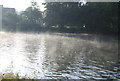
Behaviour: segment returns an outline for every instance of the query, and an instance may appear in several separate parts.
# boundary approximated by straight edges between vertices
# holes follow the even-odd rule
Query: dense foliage
[[[44,3],[46,10],[43,12],[40,11],[38,6],[36,2],[32,2],[30,7],[28,7],[25,11],[21,12],[21,14],[16,16],[16,14],[8,15],[5,16],[9,19],[7,20],[3,20],[7,27],[10,26],[12,26],[8,28],[16,29],[14,30],[21,31],[46,31],[44,30],[49,31],[66,32],[83,33],[92,33],[109,34],[117,34],[118,32],[118,3],[113,2],[111,3],[107,2],[101,3],[87,3],[85,4],[77,2],[54,2]],[[12,21],[8,20],[10,19],[12,19]],[[8,22],[9,21],[11,22]]]
[[[40,30],[40,29],[42,25],[42,13],[37,6],[37,3],[35,2],[30,2],[32,3],[30,7],[29,7],[19,15],[18,29],[18,30],[25,31],[35,31]]]
[[[118,31],[118,3],[89,3],[85,4],[79,3],[46,3],[46,9],[47,7],[45,20],[47,27],[52,27],[54,25],[58,26],[58,27],[63,30],[61,31],[66,31],[66,29],[70,31],[71,32],[79,32],[96,33],[117,33]]]

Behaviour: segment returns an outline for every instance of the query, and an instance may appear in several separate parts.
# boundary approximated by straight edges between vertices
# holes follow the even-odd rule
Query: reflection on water
[[[21,76],[27,76],[31,78],[46,79],[59,79],[63,78],[74,79],[80,79],[89,78],[94,79],[113,78],[118,78],[117,74],[118,66],[117,68],[118,58],[118,47],[117,40],[115,40],[111,39],[106,41],[101,39],[99,38],[101,37],[96,37],[92,36],[92,40],[87,37],[89,39],[83,39],[88,35],[81,36],[83,35],[75,35],[70,37],[70,35],[59,35],[39,34],[25,34],[15,33],[17,34],[9,33],[0,33],[0,73],[5,73],[10,72],[17,73]]]

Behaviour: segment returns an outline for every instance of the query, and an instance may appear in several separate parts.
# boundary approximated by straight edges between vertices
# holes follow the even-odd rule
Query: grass
[[[7,74],[0,74],[0,81],[29,81],[27,80],[32,81],[37,81],[35,80],[30,80],[30,78],[26,77],[22,77],[22,78],[17,74],[9,73],[5,73]]]
[[[8,73],[3,75],[3,79],[19,79],[19,75],[18,74],[14,75],[13,73]]]

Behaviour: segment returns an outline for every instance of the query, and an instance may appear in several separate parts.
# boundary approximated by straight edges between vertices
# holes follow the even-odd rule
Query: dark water
[[[44,34],[23,34],[17,33],[15,34],[11,33],[7,33],[1,32],[0,35],[0,73],[8,73],[10,72],[17,73],[21,76],[25,76],[36,79],[64,79],[62,78],[69,79],[83,79],[85,78],[90,79],[88,78],[95,79],[104,79],[108,78],[113,79],[119,78],[118,75],[118,44],[116,39],[108,37],[104,37],[84,34],[85,35],[67,34],[58,34],[54,35]]]

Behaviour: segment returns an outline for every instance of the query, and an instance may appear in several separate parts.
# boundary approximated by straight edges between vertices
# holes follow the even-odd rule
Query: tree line
[[[17,13],[12,14],[8,13],[3,16],[3,25],[4,23],[3,29],[7,31],[20,31],[24,32],[28,31],[35,32],[49,31],[60,32],[79,33],[86,33],[111,34],[117,34],[118,32],[118,3],[116,2],[100,2],[102,3],[91,2],[83,4],[82,2],[55,2],[43,3],[44,7],[45,5],[46,10],[42,12],[39,8],[37,4],[37,2],[31,2],[31,6],[26,9],[26,10],[21,12],[20,14],[15,14]]]

